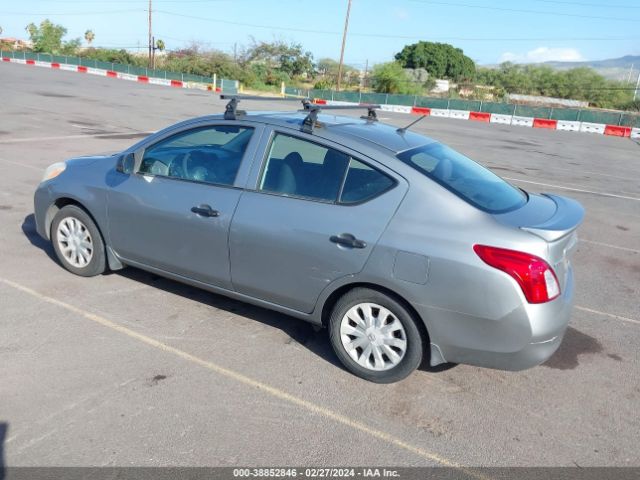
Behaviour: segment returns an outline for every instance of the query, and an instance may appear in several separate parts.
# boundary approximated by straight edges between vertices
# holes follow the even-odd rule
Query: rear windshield
[[[436,142],[402,152],[397,155],[400,160],[437,182],[471,204],[485,211],[492,213],[501,213],[519,208],[527,202],[526,194],[482,166],[463,155],[440,143]]]

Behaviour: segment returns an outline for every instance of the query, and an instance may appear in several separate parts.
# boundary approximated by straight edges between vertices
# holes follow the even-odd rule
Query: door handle
[[[335,235],[330,237],[330,241],[339,245],[340,245],[352,248],[364,248],[367,246],[366,242],[358,239],[353,235],[348,233],[344,233],[337,236]]]
[[[192,207],[190,211],[200,216],[207,217],[216,217],[220,216],[218,211],[211,208],[211,206],[204,204],[201,205]]]

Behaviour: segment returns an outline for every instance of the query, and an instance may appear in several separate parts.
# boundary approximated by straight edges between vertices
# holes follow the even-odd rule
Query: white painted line
[[[626,251],[634,253],[640,253],[640,250],[624,247],[614,245],[595,241],[589,240],[580,237],[579,242],[583,242],[596,245],[619,250]]]
[[[535,182],[517,178],[503,177],[508,180],[548,187],[591,194],[609,197],[635,201],[640,201],[640,198],[613,194],[612,193],[600,192],[590,190],[568,187],[560,185],[550,184],[538,182]]]
[[[31,169],[39,172],[43,175],[46,167],[42,168],[27,164],[21,163],[16,161],[8,160],[0,157],[0,161],[3,162],[13,165],[14,165]]]
[[[584,307],[580,306],[575,306],[575,309],[591,313],[600,315],[619,320],[640,325],[640,321],[626,317],[621,316]]]
[[[109,133],[103,134],[81,134],[60,136],[42,137],[34,137],[0,140],[0,144],[17,143],[40,142],[44,141],[74,139],[89,138],[99,137],[100,138],[105,138],[122,136],[127,135],[149,135],[156,132],[153,131],[141,132],[130,132]]]
[[[0,277],[0,282],[17,290],[50,304],[64,309],[161,351],[168,353],[222,376],[251,388],[299,407],[312,413],[326,418],[393,446],[409,452],[429,461],[457,470],[475,478],[484,479],[488,477],[461,466],[455,462],[437,454],[411,444],[389,433],[382,431],[325,407],[289,393],[283,390],[196,356],[128,328],[99,315],[87,311],[53,297],[47,296],[21,284]]]

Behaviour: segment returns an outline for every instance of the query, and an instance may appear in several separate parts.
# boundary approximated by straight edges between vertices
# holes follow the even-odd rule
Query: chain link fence
[[[640,115],[618,111],[603,111],[592,109],[557,108],[547,107],[539,107],[509,103],[491,102],[472,100],[423,97],[414,95],[387,94],[352,92],[338,92],[330,90],[306,89],[291,87],[285,87],[285,94],[295,96],[328,100],[358,103],[383,104],[411,106],[450,110],[460,110],[556,120],[585,122],[634,127],[640,127]]]

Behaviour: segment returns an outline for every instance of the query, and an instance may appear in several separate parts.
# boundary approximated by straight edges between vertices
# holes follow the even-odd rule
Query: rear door
[[[238,292],[302,312],[311,312],[321,291],[335,279],[360,272],[379,238],[405,194],[407,186],[405,181],[380,165],[344,148],[302,133],[274,130],[264,143],[265,159],[252,187],[243,193],[232,222],[230,234],[230,254],[233,286]]]
[[[145,148],[138,171],[132,174],[115,173],[111,183],[108,205],[110,243],[116,252],[127,263],[149,266],[223,288],[231,289],[228,244],[229,226],[242,191],[237,185],[244,184],[249,170],[248,165],[255,152],[259,127],[233,122],[194,127],[169,136]]]

